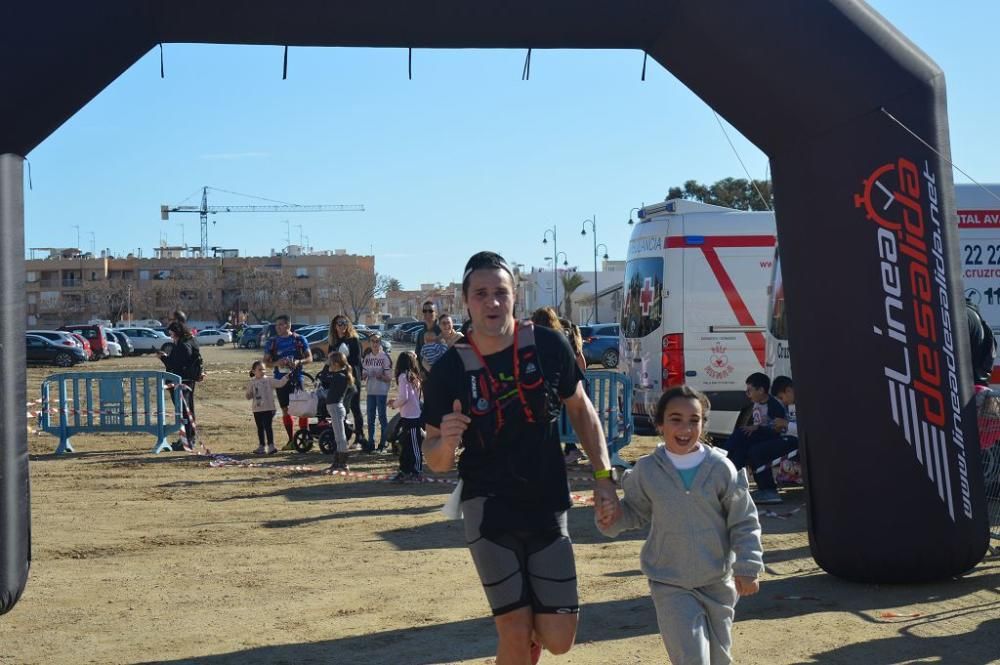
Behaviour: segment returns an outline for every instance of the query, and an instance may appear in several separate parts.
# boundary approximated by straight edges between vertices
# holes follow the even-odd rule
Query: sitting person
[[[772,462],[798,449],[797,426],[794,407],[795,397],[793,380],[786,376],[777,376],[771,386],[771,394],[780,401],[787,411],[787,418],[775,418],[772,427],[778,433],[774,438],[754,443],[748,448],[747,459],[758,489],[751,496],[756,505],[781,504],[782,500],[778,492],[772,469]]]
[[[732,434],[722,447],[726,451],[731,462],[739,470],[747,465],[747,457],[750,447],[758,443],[776,438],[781,434],[775,429],[776,421],[787,421],[788,414],[784,405],[776,398],[768,393],[772,383],[768,376],[757,371],[746,378],[746,392],[752,403],[751,414],[751,424],[737,425]]]

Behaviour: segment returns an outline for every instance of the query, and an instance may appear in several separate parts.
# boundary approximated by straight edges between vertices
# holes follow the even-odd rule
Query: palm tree
[[[572,293],[587,282],[579,273],[573,272],[563,273],[560,277],[564,292],[563,305],[563,315],[568,319],[572,320]]]

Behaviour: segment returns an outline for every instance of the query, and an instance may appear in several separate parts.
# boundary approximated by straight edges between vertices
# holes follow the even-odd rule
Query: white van
[[[685,383],[705,393],[713,404],[708,430],[714,435],[729,436],[741,408],[746,405],[745,378],[753,372],[762,372],[765,358],[764,317],[775,244],[775,220],[772,212],[746,212],[685,200],[670,200],[643,208],[629,242],[624,283],[621,340],[622,370],[630,374],[633,384],[633,416],[637,432],[652,432],[652,417],[657,400],[665,389]]]
[[[985,185],[957,184],[955,188],[963,282],[965,296],[975,303],[996,336],[1000,339],[1000,184]],[[792,376],[782,275],[780,269],[780,260],[776,251],[769,291],[766,372],[771,378],[781,375]],[[994,367],[990,382],[996,390],[1000,388],[1000,365]]]

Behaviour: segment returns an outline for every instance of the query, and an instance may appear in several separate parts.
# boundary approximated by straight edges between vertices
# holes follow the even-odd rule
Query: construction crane
[[[209,190],[243,196],[247,195],[220,189],[203,186],[200,206],[188,205],[161,205],[161,220],[168,221],[170,213],[199,213],[201,226],[201,253],[203,257],[208,255],[209,248],[208,241],[208,214],[239,212],[274,212],[278,213],[301,212],[321,212],[364,211],[364,205],[300,205],[274,201],[260,197],[249,197],[271,201],[272,205],[241,205],[209,206],[207,196]]]

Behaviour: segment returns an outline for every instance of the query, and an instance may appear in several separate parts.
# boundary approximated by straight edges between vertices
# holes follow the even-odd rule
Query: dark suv
[[[606,368],[612,369],[618,367],[619,357],[619,346],[620,328],[619,324],[596,324],[579,327],[583,338],[583,355],[588,365],[599,363]]]

